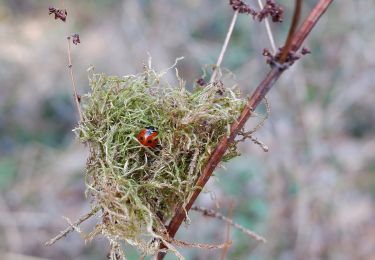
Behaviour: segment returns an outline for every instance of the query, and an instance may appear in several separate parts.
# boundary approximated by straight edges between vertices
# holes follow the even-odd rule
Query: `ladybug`
[[[150,148],[154,148],[157,146],[158,142],[158,137],[157,139],[158,133],[154,126],[148,126],[141,130],[137,137],[138,141],[143,145]]]

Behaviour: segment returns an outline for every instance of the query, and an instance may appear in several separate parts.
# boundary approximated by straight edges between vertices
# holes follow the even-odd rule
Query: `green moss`
[[[228,133],[229,127],[238,117],[245,104],[245,100],[239,98],[237,92],[227,87],[224,92],[218,90],[224,87],[220,84],[210,84],[203,88],[197,86],[193,92],[186,91],[181,81],[179,86],[172,87],[153,71],[149,70],[141,74],[122,77],[94,74],[90,79],[92,92],[82,97],[83,120],[76,129],[79,139],[89,145],[91,151],[86,173],[87,193],[91,196],[93,207],[99,206],[103,213],[103,223],[96,228],[111,239],[124,240],[137,247],[145,254],[158,247],[149,243],[150,239],[163,235],[164,224],[171,218],[178,203],[186,202],[194,189],[194,185],[211,153],[221,138]],[[160,146],[154,149],[146,148],[139,143],[136,137],[142,128],[150,125],[157,127]],[[238,155],[237,148],[233,145],[223,159],[228,160]]]

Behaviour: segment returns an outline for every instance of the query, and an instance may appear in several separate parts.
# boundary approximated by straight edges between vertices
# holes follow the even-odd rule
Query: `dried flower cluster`
[[[55,19],[59,19],[64,22],[66,21],[67,14],[67,10],[65,9],[57,9],[53,7],[49,7],[49,15],[53,14],[55,15]]]
[[[272,54],[269,49],[265,48],[263,51],[262,55],[266,57],[266,62],[271,65],[271,67],[277,66],[278,67],[283,70],[294,64],[294,62],[298,60],[303,56],[311,53],[311,52],[307,47],[303,47],[300,52],[290,51],[289,52],[286,59],[284,63],[282,64],[279,62],[283,51],[283,48],[279,48],[279,51],[275,54],[277,55],[272,55]]]
[[[201,77],[197,79],[196,82],[198,85],[203,87],[204,86],[207,84],[205,80]]]
[[[283,16],[284,12],[283,8],[279,5],[273,0],[267,0],[266,3],[265,7],[258,13],[257,17],[259,21],[261,21],[265,18],[269,16],[271,17],[273,22],[282,22],[283,20]]]
[[[247,4],[245,3],[241,0],[229,0],[229,3],[233,10],[238,12],[252,15],[254,19],[258,19],[258,21],[262,21],[264,19],[269,16],[271,17],[273,22],[282,22],[283,20],[284,11],[282,7],[273,0],[267,0],[265,5],[263,9],[258,12]]]
[[[72,35],[72,40],[73,44],[78,45],[78,44],[82,42],[80,42],[80,38],[79,34],[76,34]]]
[[[302,56],[303,55],[306,55],[311,53],[311,50],[306,47],[303,47],[301,51]]]
[[[234,11],[237,11],[237,9],[239,13],[243,13],[250,14],[254,17],[258,16],[257,15],[257,12],[248,5],[241,0],[229,0],[229,3]]]

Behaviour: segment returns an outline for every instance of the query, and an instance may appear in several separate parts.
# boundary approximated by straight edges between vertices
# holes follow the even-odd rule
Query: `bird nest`
[[[234,86],[224,86],[220,80],[203,86],[196,85],[191,92],[186,89],[183,81],[177,76],[179,84],[172,86],[165,81],[163,76],[148,68],[142,74],[120,77],[94,73],[90,78],[91,93],[81,96],[82,120],[75,130],[80,140],[89,145],[90,153],[86,168],[87,195],[91,198],[92,207],[100,209],[102,220],[90,235],[91,238],[102,233],[113,243],[125,241],[136,247],[144,254],[155,254],[159,247],[160,238],[165,238],[165,223],[173,216],[176,206],[180,203],[186,203],[196,188],[195,184],[211,154],[221,138],[229,133],[230,126],[238,117],[247,102],[242,99]],[[157,131],[158,145],[153,148],[145,146],[137,139],[138,133],[147,126],[153,126]],[[222,160],[225,161],[239,155],[236,142],[230,146]]]

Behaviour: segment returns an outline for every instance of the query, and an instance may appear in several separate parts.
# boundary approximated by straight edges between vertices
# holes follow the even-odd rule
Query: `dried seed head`
[[[53,7],[50,6],[49,9],[49,15],[53,14],[55,15],[55,19],[59,19],[64,22],[66,21],[67,13],[66,9],[57,9]]]
[[[202,87],[206,85],[206,83],[204,79],[200,77],[200,78],[197,79],[196,82],[199,86],[203,86]]]
[[[237,9],[239,13],[243,13],[250,14],[254,16],[258,13],[248,5],[243,2],[244,1],[238,0],[229,0],[229,3],[234,11],[237,11]]]
[[[73,36],[72,34],[72,40],[73,44],[77,45],[78,44],[80,43],[80,36],[78,34],[74,34]]]
[[[273,0],[267,0],[265,7],[259,12],[257,17],[259,21],[261,21],[265,18],[271,15],[273,23],[274,22],[282,22],[283,20],[284,11],[282,7]]]
[[[283,17],[284,11],[282,7],[273,0],[267,0],[266,4],[263,9],[258,12],[242,1],[240,0],[229,0],[229,3],[233,10],[238,12],[252,15],[253,17],[258,19],[258,21],[262,21],[264,19],[269,16],[271,17],[273,22],[281,22],[283,21]]]
[[[283,48],[279,48],[277,53],[274,55],[271,54],[269,50],[265,48],[263,51],[262,55],[266,57],[266,63],[271,65],[271,67],[272,67],[276,66],[283,70],[294,64],[294,62],[298,60],[304,55],[311,53],[310,49],[303,47],[300,52],[293,51],[289,51],[289,52],[284,62],[281,64],[280,60],[282,52],[283,52]]]
[[[264,48],[263,51],[262,55],[266,57],[271,57],[272,55],[270,51],[268,50],[270,49]]]
[[[222,81],[220,80],[218,81],[217,81],[213,83],[215,85],[213,86],[217,88],[217,89],[216,93],[220,95],[220,96],[224,95],[225,91],[224,85]]]
[[[301,51],[302,56],[303,55],[306,55],[311,53],[311,50],[309,48],[305,47],[303,47]]]

